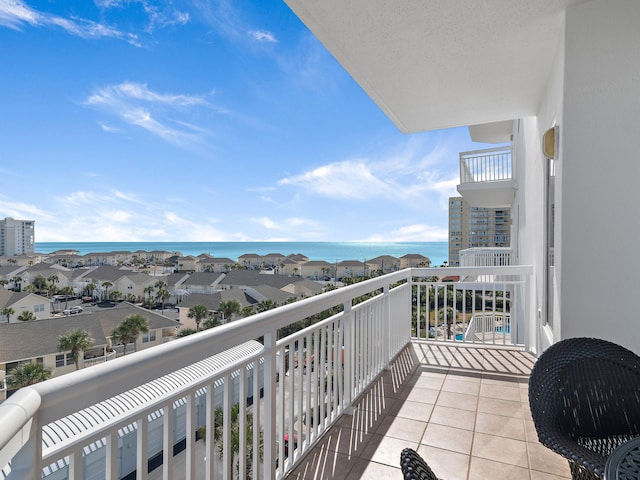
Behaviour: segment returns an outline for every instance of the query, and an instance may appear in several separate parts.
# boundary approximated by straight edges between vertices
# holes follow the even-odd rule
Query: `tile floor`
[[[447,480],[507,479],[554,480],[570,478],[569,467],[566,461],[538,443],[528,405],[527,380],[535,357],[517,350],[416,342],[401,352],[392,365],[357,402],[352,416],[344,415],[338,421],[288,476],[286,480],[349,479],[400,479],[399,454],[404,447],[414,448],[425,458],[438,476]]]

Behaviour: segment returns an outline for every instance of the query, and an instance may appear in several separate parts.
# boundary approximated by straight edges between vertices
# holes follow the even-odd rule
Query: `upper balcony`
[[[507,208],[511,206],[514,198],[515,181],[513,167],[511,146],[460,153],[460,185],[458,185],[457,190],[471,206],[489,208]]]
[[[532,316],[527,315],[531,266],[506,266],[502,267],[412,268],[375,278],[236,321],[127,356],[89,367],[22,389],[0,405],[0,477],[14,479],[141,478],[333,478],[340,473],[355,472],[398,476],[399,446],[428,447],[436,462],[484,471],[489,461],[506,470],[523,464],[538,468],[531,452],[544,456],[531,438],[499,440],[500,421],[512,431],[513,424],[526,421],[525,386],[533,355],[528,355]],[[453,276],[464,278],[488,276],[510,280],[444,282],[439,279]],[[519,429],[525,436],[525,422]]]

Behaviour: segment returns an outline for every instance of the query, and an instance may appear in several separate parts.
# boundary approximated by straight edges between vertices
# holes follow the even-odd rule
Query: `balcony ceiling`
[[[581,3],[585,0],[326,0],[284,0],[288,5],[343,66],[401,131],[405,133],[494,122],[535,114],[545,87],[562,31],[564,11],[570,5]]]

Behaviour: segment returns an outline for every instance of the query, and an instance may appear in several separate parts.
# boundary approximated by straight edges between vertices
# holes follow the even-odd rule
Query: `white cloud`
[[[145,83],[123,82],[115,85],[108,85],[93,91],[85,101],[85,105],[98,108],[114,116],[125,124],[139,127],[161,138],[170,143],[183,147],[193,146],[201,142],[208,134],[206,129],[187,120],[192,113],[192,109],[203,106],[210,107],[206,96],[162,93],[151,90]],[[110,132],[117,132],[117,127],[110,126],[106,129],[103,125],[103,130]]]
[[[308,192],[334,198],[365,200],[377,196],[388,196],[392,187],[375,176],[367,162],[363,161],[344,161],[326,165],[296,176],[281,179],[277,184],[293,186]]]
[[[126,33],[110,26],[95,22],[91,20],[75,18],[69,19],[33,9],[28,6],[21,0],[0,0],[0,25],[19,30],[25,24],[34,27],[57,27],[63,29],[69,34],[83,38],[113,38],[123,40],[135,46],[141,46],[137,35]]]
[[[277,43],[277,39],[275,37],[272,32],[261,30],[252,30],[247,33],[258,42]]]
[[[364,242],[413,242],[436,241],[446,241],[448,238],[448,229],[446,228],[421,224],[414,224],[406,226],[387,232],[379,234],[375,234],[361,240]]]

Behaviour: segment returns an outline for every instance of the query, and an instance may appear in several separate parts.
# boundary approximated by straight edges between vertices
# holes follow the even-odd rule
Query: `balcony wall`
[[[456,188],[459,192],[471,206],[489,208],[506,208],[511,206],[514,198],[515,177],[512,159],[512,152],[510,147],[501,147],[497,148],[460,153],[460,185]]]
[[[165,478],[230,478],[234,477],[281,478],[296,468],[338,420],[353,412],[354,406],[399,353],[414,339],[426,338],[453,346],[465,344],[520,345],[526,351],[528,323],[526,301],[531,267],[502,267],[498,268],[462,268],[406,269],[304,300],[19,390],[0,406],[0,466],[8,479],[65,478],[120,478],[134,470],[141,479],[151,470]],[[473,281],[439,282],[443,276],[468,277],[497,274],[514,279],[489,285]],[[184,463],[174,463],[174,454],[179,452]]]

